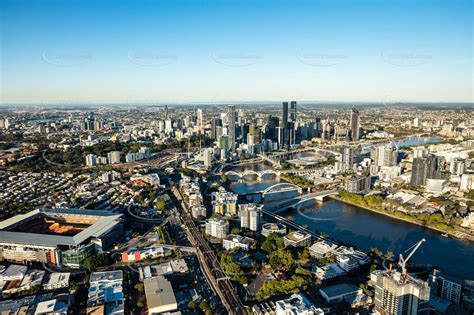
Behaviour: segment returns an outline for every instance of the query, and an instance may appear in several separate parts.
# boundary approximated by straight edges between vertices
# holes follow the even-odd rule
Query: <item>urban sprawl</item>
[[[424,249],[433,248],[446,241],[471,246],[474,239],[474,108],[455,104],[339,104],[325,105],[287,101],[273,104],[126,105],[13,106],[0,109],[0,314],[292,314],[305,315],[342,314],[470,314],[474,311],[474,271],[460,278],[455,265],[445,268],[423,261]],[[331,203],[338,207],[355,207],[396,224],[404,224],[433,236],[416,238],[410,245],[399,248],[404,236],[385,241],[385,248],[362,247],[357,238],[343,239],[320,230],[320,220],[332,220],[318,217],[318,210]],[[460,256],[459,264],[473,264]],[[440,251],[439,257],[451,255]]]

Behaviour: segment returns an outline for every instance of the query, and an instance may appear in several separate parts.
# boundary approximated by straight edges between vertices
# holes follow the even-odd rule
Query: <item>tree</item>
[[[100,254],[87,257],[83,262],[83,267],[89,271],[94,271],[99,267],[101,267],[106,266],[111,264],[111,260],[109,256],[105,253],[100,253]]]
[[[270,263],[273,268],[282,268],[287,269],[291,267],[294,263],[294,260],[291,251],[288,251],[283,249],[279,249],[275,251],[270,253],[269,260]]]
[[[188,304],[188,308],[190,309],[194,309],[196,308],[196,304],[195,301],[191,300]]]
[[[76,283],[78,282],[72,281],[70,282],[69,291],[72,293],[78,292],[77,291],[79,288],[78,284]]]
[[[299,261],[301,265],[306,265],[308,263],[310,256],[308,248],[304,248],[304,249],[299,255]]]
[[[165,208],[165,203],[160,199],[158,199],[155,204],[156,209],[160,211],[163,211]]]
[[[386,259],[390,260],[393,259],[394,255],[394,253],[392,251],[388,250],[387,251],[385,255]]]
[[[282,280],[270,280],[265,282],[263,286],[259,290],[256,296],[258,300],[262,300],[267,297],[279,294],[285,294],[298,293],[301,289],[305,289],[310,282],[310,278],[306,279],[299,275],[293,275],[290,279]]]
[[[231,234],[240,234],[241,232],[241,230],[239,228],[235,227],[231,229]]]
[[[266,252],[269,253],[274,252],[275,250],[284,248],[284,244],[283,239],[282,237],[275,233],[271,233],[262,244],[261,249]]]
[[[208,302],[204,300],[200,303],[199,308],[202,310],[207,314],[208,312],[212,312],[212,310]]]
[[[139,293],[143,293],[144,291],[144,284],[142,283],[137,283],[134,287]]]

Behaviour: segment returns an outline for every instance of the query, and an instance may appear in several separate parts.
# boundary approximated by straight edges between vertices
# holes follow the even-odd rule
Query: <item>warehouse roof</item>
[[[177,302],[171,285],[169,281],[162,277],[158,276],[159,277],[145,278],[144,282],[147,304],[149,309],[157,308],[158,307],[169,306],[168,310],[170,311],[177,307]]]

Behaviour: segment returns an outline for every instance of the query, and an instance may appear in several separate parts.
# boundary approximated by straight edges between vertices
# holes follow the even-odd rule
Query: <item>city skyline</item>
[[[322,1],[276,2],[263,1],[256,5],[246,1],[220,3],[212,1],[201,3],[180,1],[172,3],[142,1],[137,4],[129,1],[89,3],[85,5],[73,2],[2,1],[2,53],[1,104],[44,103],[144,103],[233,102],[295,99],[299,101],[392,103],[401,102],[455,102],[472,103],[472,3],[468,1],[401,2],[349,1],[326,2]],[[439,23],[447,18],[450,23]]]
[[[103,314],[126,315],[158,314],[301,315],[355,314],[470,314],[474,312],[474,169],[473,0],[57,0],[0,0],[0,314]]]

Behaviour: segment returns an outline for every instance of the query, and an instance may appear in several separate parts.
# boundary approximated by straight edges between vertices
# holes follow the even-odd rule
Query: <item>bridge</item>
[[[250,170],[245,170],[244,172],[228,171],[224,174],[227,176],[236,176],[240,178],[243,178],[249,175],[253,175],[258,177],[256,178],[261,178],[266,175],[272,174],[273,175],[279,176],[281,173],[280,171],[277,171],[269,169],[268,170],[264,170],[259,172],[258,171]]]
[[[279,223],[283,224],[292,228],[300,232],[305,233],[310,235],[317,241],[322,241],[322,240],[330,242],[337,245],[341,245],[336,242],[332,240],[330,240],[318,234],[314,231],[309,230],[308,228],[293,221],[291,221],[275,213],[264,208],[263,210],[262,208],[262,213],[267,216],[272,218]]]
[[[195,247],[183,246],[176,245],[162,244],[156,244],[156,247],[161,247],[171,249],[178,249],[184,252],[196,253],[197,251]]]
[[[297,190],[301,195],[302,191],[302,188],[294,184],[284,182],[282,183],[278,183],[268,187],[261,192],[263,196],[266,194],[275,192],[293,190]]]
[[[270,212],[274,214],[281,213],[292,207],[297,207],[302,205],[306,202],[310,200],[314,200],[323,201],[325,197],[330,195],[337,194],[337,190],[325,190],[327,191],[322,191],[311,193],[296,197],[290,200],[286,200],[280,203],[273,205],[268,206],[264,206],[265,211]]]

